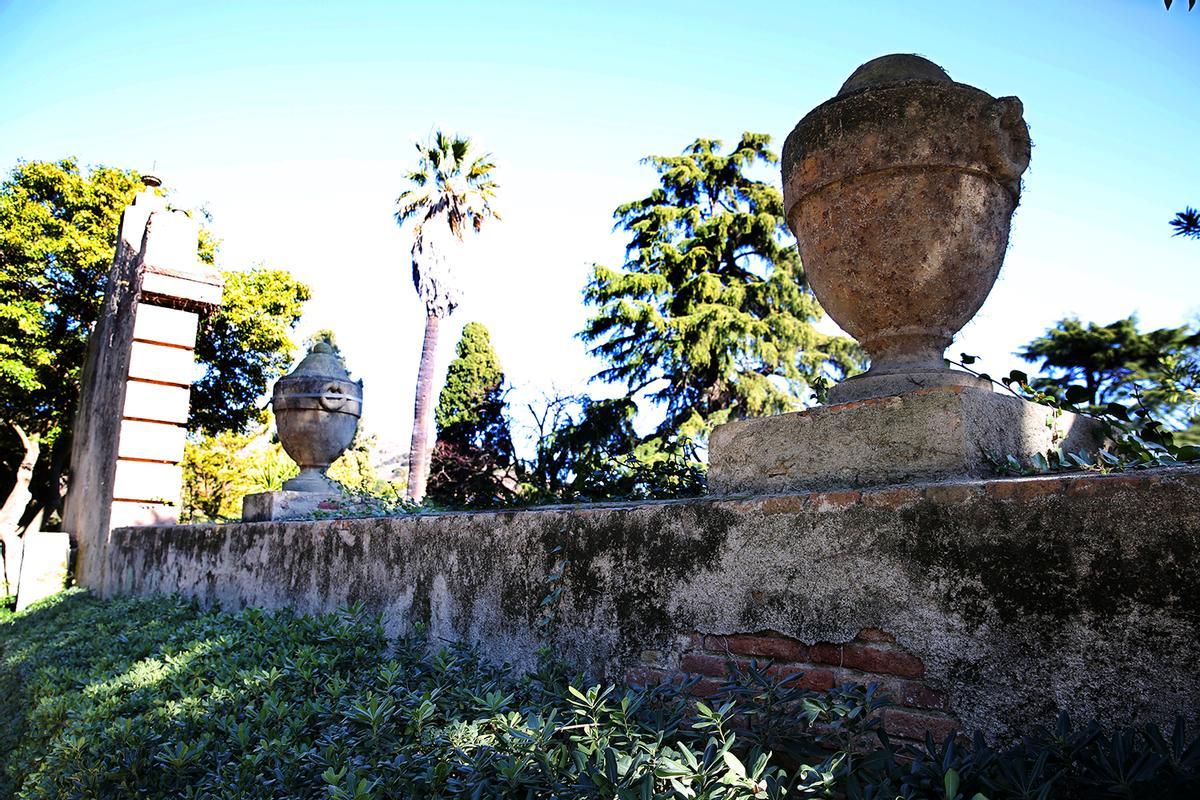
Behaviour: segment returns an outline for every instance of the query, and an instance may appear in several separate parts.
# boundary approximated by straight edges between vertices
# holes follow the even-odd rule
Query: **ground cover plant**
[[[692,701],[680,685],[643,688],[594,684],[541,657],[540,669],[527,676],[491,664],[467,648],[431,646],[421,634],[389,643],[378,621],[355,609],[324,616],[206,611],[174,598],[98,600],[73,590],[20,614],[0,613],[0,798],[409,798],[448,797],[583,798],[973,798],[1194,797],[1200,789],[1200,745],[1179,725],[1167,736],[1152,728],[1105,733],[1062,720],[1054,730],[1035,732],[1012,748],[998,752],[978,740],[901,746],[878,733],[871,714],[887,701],[869,687],[844,687],[821,693],[802,690],[752,667],[733,672],[723,693],[706,703]]]

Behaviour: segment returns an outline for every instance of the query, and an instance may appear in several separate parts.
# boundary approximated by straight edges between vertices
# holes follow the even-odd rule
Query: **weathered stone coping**
[[[896,676],[913,697],[936,697],[940,708],[912,705],[931,728],[954,721],[998,736],[1051,719],[1059,708],[1112,723],[1196,715],[1200,707],[1200,556],[1200,467],[1182,467],[1112,475],[1072,475],[900,486],[874,489],[420,515],[392,518],[119,529],[113,533],[106,590],[144,594],[173,591],[206,603],[320,611],[359,601],[382,615],[393,634],[423,621],[434,636],[478,643],[489,656],[529,666],[542,637],[537,623],[549,573],[560,556],[568,560],[552,643],[560,654],[598,675],[691,673],[713,653],[712,638],[749,634],[816,652],[818,644],[860,654],[858,662],[795,661],[841,680],[892,676],[885,665],[915,659],[921,668]],[[867,630],[880,631],[885,643],[861,642]],[[862,659],[862,648],[891,655]]]

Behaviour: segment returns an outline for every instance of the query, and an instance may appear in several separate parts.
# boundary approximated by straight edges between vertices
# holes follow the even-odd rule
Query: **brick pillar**
[[[103,593],[107,584],[106,549],[111,528],[177,522],[182,484],[181,467],[190,404],[190,386],[196,376],[194,350],[200,314],[220,305],[222,284],[219,274],[197,260],[198,226],[185,213],[167,210],[164,200],[153,192],[157,179],[147,178],[147,186],[124,211],[101,316],[92,332],[83,378],[72,452],[72,475],[63,522],[77,550],[76,577],[81,584]]]

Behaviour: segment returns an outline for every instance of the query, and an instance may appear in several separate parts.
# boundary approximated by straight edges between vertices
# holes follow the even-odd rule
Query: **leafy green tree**
[[[202,432],[243,431],[263,418],[261,397],[274,381],[288,369],[295,344],[291,335],[301,316],[304,304],[312,296],[309,287],[284,270],[256,266],[246,271],[226,271],[222,306],[204,321],[197,343],[196,356],[206,369],[203,376],[193,387],[190,429]]]
[[[57,507],[60,480],[67,470],[70,448],[69,433],[76,409],[79,375],[86,353],[88,333],[97,318],[114,249],[121,212],[142,184],[137,173],[102,166],[85,173],[72,158],[56,162],[19,162],[0,187],[0,421],[21,426],[33,442],[41,443],[40,458],[30,478],[34,505]],[[0,445],[4,466],[11,471],[24,457],[22,445],[5,430]],[[13,486],[15,475],[8,471],[0,484],[0,492]]]
[[[235,431],[222,431],[211,435],[194,435],[187,443],[182,464],[183,482],[181,519],[185,522],[225,521],[240,518],[242,498],[247,494],[270,489],[266,486],[259,486],[258,475],[281,475],[280,483],[298,472],[279,446],[262,439],[262,431],[247,433]]]
[[[632,398],[595,399],[585,396],[562,396],[549,399],[539,408],[530,407],[537,428],[534,458],[522,467],[523,497],[534,502],[575,502],[583,500],[604,500],[631,496],[633,488],[630,471],[621,458],[630,455],[639,444],[633,423],[638,409]]]
[[[467,137],[446,134],[439,130],[426,142],[417,143],[417,167],[406,175],[408,185],[396,201],[395,219],[400,226],[415,219],[411,261],[414,286],[426,309],[426,324],[416,386],[407,498],[420,502],[425,493],[429,470],[431,449],[428,437],[432,405],[436,350],[440,321],[451,314],[458,305],[458,291],[453,275],[454,248],[469,228],[478,233],[487,220],[499,217],[491,206],[498,185],[493,178],[495,166],[489,155],[479,153]]]
[[[327,475],[348,493],[358,498],[370,498],[390,505],[399,501],[404,487],[402,483],[386,480],[379,475],[375,465],[375,457],[378,438],[366,431],[360,426],[351,445],[328,469]]]
[[[778,163],[766,134],[747,133],[726,153],[719,140],[697,139],[678,156],[652,156],[645,160],[658,172],[660,185],[644,198],[619,206],[615,213],[618,226],[630,234],[623,270],[596,265],[584,292],[585,301],[597,310],[580,335],[609,366],[596,377],[624,383],[632,396],[644,391],[667,412],[656,436],[697,442],[724,419],[777,413],[795,409],[806,392],[827,378],[841,378],[861,368],[862,354],[850,339],[820,333],[814,325],[823,314],[807,283],[799,257],[784,224],[782,194],[775,185],[752,176],[754,170]]]
[[[465,326],[456,348],[456,357],[450,364],[435,413],[437,440],[432,456],[427,495],[440,505],[487,507],[503,502],[512,496],[514,487],[512,468],[515,462],[511,434],[505,410],[504,375],[491,343],[487,327],[473,321]]]
[[[1131,316],[1106,325],[1086,324],[1075,318],[1064,318],[1017,353],[1026,360],[1039,363],[1040,374],[1030,382],[1034,388],[1079,406],[1102,409],[1112,404],[1138,409],[1166,423],[1175,430],[1195,429],[1196,404],[1200,396],[1200,330],[1185,326],[1140,332],[1135,317]],[[1193,438],[1192,433],[1185,433],[1180,444]]]
[[[97,319],[113,255],[121,213],[142,185],[135,171],[104,167],[83,169],[74,159],[19,162],[0,187],[0,422],[20,425],[42,449],[32,476],[32,500],[23,519],[43,513],[47,520],[59,505],[64,477],[69,474],[70,438],[89,332]],[[204,321],[196,352],[207,373],[193,394],[194,421],[200,430],[243,429],[255,420],[255,402],[286,362],[292,345],[287,336],[309,291],[285,273],[259,267],[244,273],[226,272],[226,307]],[[13,487],[15,465],[22,460],[20,443],[0,431],[0,456],[9,472],[0,476],[0,492]],[[211,264],[215,249],[214,239],[202,228],[197,256]]]
[[[502,388],[504,374],[491,343],[489,330],[480,323],[472,322],[465,325],[456,348],[456,357],[448,367],[446,380],[440,393],[435,415],[435,422],[439,436],[448,435],[461,439],[471,438],[492,411],[499,409],[502,404]]]
[[[658,439],[642,442],[633,428],[637,407],[632,398],[596,399],[584,396],[556,397],[529,409],[535,421],[533,458],[524,461],[516,456],[506,402],[503,372],[491,344],[487,329],[476,322],[465,325],[436,408],[438,439],[433,454],[427,497],[444,506],[484,508],[517,503],[569,502],[695,494],[703,488],[703,475],[691,466],[682,470],[680,459],[669,457]]]
[[[656,437],[640,438],[633,427],[638,408],[631,396],[601,399],[584,396],[556,396],[529,407],[534,423],[534,457],[519,464],[522,501],[535,503],[667,498],[696,495],[705,491],[704,465],[692,460],[671,440],[664,441]]]
[[[1028,344],[1017,353],[1028,362],[1038,362],[1043,375],[1033,381],[1035,388],[1052,389],[1075,386],[1070,400],[1084,405],[1103,406],[1112,403],[1133,403],[1144,394],[1154,380],[1165,355],[1196,344],[1196,336],[1186,327],[1159,329],[1143,333],[1139,331],[1135,315],[1104,325],[1091,322],[1085,324],[1076,318],[1066,318],[1059,321],[1044,334]]]

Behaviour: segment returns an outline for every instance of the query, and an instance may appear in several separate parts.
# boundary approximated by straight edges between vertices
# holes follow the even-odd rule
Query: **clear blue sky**
[[[991,299],[954,349],[979,353],[997,373],[1017,364],[1010,352],[1065,314],[1106,322],[1136,311],[1147,325],[1179,324],[1200,311],[1200,242],[1171,238],[1167,220],[1187,204],[1200,205],[1200,9],[1189,14],[1182,0],[1168,13],[1159,0],[1052,2],[586,2],[504,3],[0,2],[0,164],[75,155],[83,161],[157,170],[182,204],[204,205],[212,214],[223,268],[261,262],[291,269],[315,289],[304,329],[334,328],[355,372],[366,379],[367,426],[389,440],[406,442],[423,317],[408,278],[408,236],[392,223],[391,206],[416,139],[438,124],[477,136],[500,162],[505,220],[471,244],[461,271],[467,299],[444,331],[441,362],[445,365],[461,324],[474,319],[488,324],[519,401],[553,387],[578,389],[597,367],[573,336],[587,315],[578,297],[590,262],[619,264],[624,240],[610,232],[612,208],[649,190],[653,176],[637,161],[646,154],[676,152],[698,135],[734,139],[742,130],[767,131],[779,142],[808,109],[832,95],[858,63],[889,52],[918,52],[940,63],[957,80],[1022,98],[1036,148],[1006,265]]]

